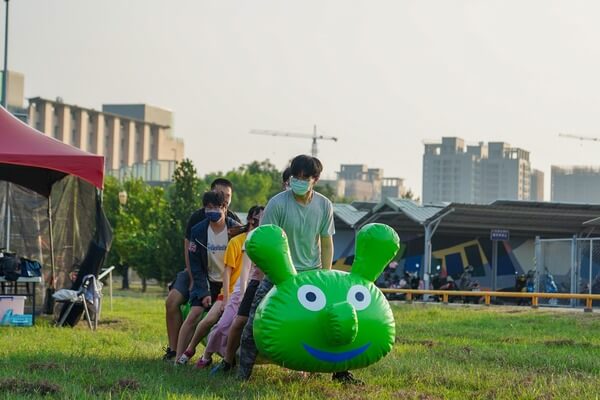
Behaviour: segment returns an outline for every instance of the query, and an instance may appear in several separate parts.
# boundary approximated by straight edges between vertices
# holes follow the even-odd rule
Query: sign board
[[[510,239],[510,237],[509,230],[503,229],[492,229],[490,235],[490,240],[501,241],[505,241]]]

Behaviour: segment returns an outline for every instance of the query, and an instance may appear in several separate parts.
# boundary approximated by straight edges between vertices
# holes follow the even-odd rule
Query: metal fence
[[[535,248],[535,291],[543,293],[567,293],[600,294],[600,238],[579,238],[575,237],[568,239],[542,239],[537,237]],[[581,305],[580,300],[574,299],[542,299],[539,304],[558,305],[567,305],[576,306]]]

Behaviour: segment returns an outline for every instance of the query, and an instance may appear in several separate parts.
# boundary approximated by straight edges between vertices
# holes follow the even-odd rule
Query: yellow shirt
[[[232,272],[230,277],[229,286],[229,293],[232,293],[236,283],[240,275],[242,268],[243,253],[242,249],[248,233],[243,233],[236,236],[230,240],[225,251],[224,259],[225,267],[232,267]]]

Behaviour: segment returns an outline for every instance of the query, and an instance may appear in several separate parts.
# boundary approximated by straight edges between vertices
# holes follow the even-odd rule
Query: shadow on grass
[[[255,368],[253,379],[247,382],[238,381],[234,374],[214,377],[209,376],[209,371],[199,371],[190,366],[181,366],[177,367],[159,360],[133,357],[111,359],[109,354],[104,357],[79,357],[51,352],[46,352],[34,356],[28,355],[11,356],[9,360],[0,361],[0,393],[7,394],[9,398],[20,395],[42,395],[60,398],[83,398],[88,397],[106,398],[112,396],[164,398],[173,395],[216,398],[271,398],[275,399],[290,398],[339,399],[350,400],[375,397],[383,389],[378,385],[367,385],[363,387],[345,387],[337,383],[331,382],[331,374],[317,374],[313,377],[307,378],[296,372],[287,370],[273,365],[260,365]],[[10,377],[1,376],[10,371]]]

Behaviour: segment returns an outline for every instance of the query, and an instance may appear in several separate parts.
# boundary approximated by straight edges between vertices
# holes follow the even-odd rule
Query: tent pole
[[[10,200],[10,184],[7,180],[6,184],[5,207],[5,245],[6,251],[10,251],[10,224],[11,220],[9,200]]]
[[[53,231],[52,209],[51,194],[48,197],[48,211],[49,229],[50,251],[51,273],[51,288],[55,290],[55,279],[56,281],[55,270],[54,248]]]

